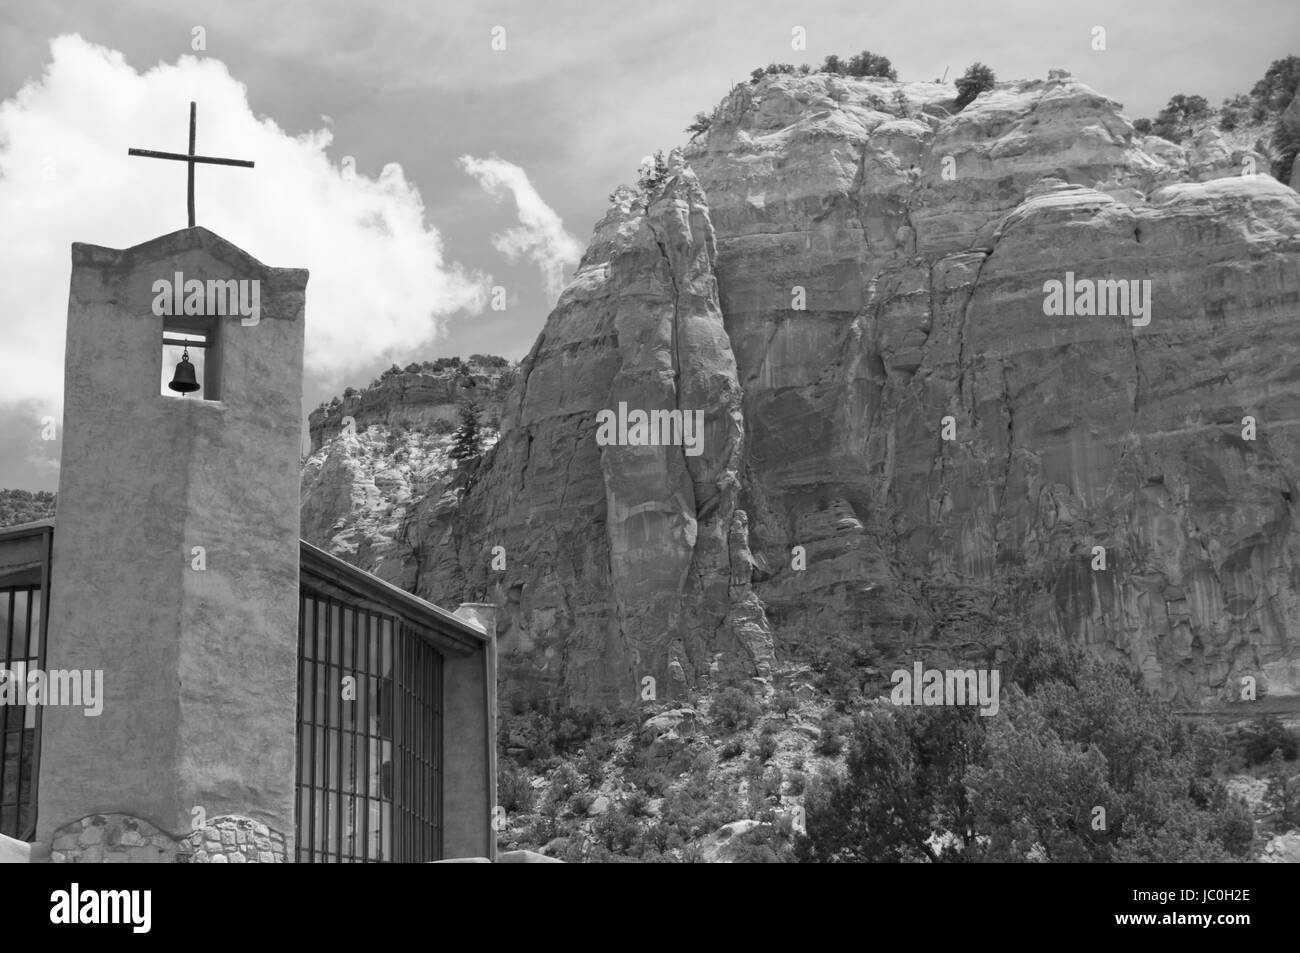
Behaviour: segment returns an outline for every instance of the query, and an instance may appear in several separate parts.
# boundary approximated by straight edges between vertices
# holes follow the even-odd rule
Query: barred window
[[[35,819],[35,749],[38,727],[38,707],[26,705],[27,673],[42,668],[39,645],[41,598],[40,586],[0,587],[0,740],[0,833],[22,840],[31,835]]]
[[[438,859],[441,852],[441,658],[431,646],[394,616],[345,605],[333,599],[304,591],[300,600],[300,620],[297,759],[297,854],[299,862],[416,862]]]

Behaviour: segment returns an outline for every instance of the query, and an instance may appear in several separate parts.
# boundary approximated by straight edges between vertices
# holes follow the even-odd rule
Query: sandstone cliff
[[[502,670],[514,687],[536,686],[567,700],[633,699],[646,675],[675,696],[724,665],[762,673],[796,646],[839,635],[867,644],[885,660],[957,656],[995,661],[1007,633],[1020,625],[1047,631],[1140,669],[1154,692],[1192,705],[1231,695],[1244,675],[1273,695],[1300,693],[1300,539],[1292,519],[1300,413],[1300,195],[1269,176],[1241,176],[1246,154],[1207,132],[1181,146],[1136,134],[1118,103],[1056,71],[1048,81],[1002,83],[953,116],[952,86],[788,74],[737,87],[716,109],[708,132],[671,156],[668,176],[647,193],[620,189],[503,403],[500,441],[473,472],[412,496],[394,530],[404,539],[397,579],[436,602],[484,599],[498,603]],[[704,449],[597,445],[597,412],[620,406],[704,411]],[[1069,275],[1085,281],[1149,282],[1149,324],[1125,315],[1054,317],[1044,314],[1045,283]],[[494,546],[504,547],[505,570],[491,568]]]
[[[410,526],[416,503],[446,493],[453,509],[461,491],[452,489],[458,473],[449,454],[462,400],[472,399],[479,406],[485,449],[495,441],[503,400],[516,375],[514,366],[485,366],[471,362],[462,367],[391,372],[362,391],[352,391],[309,414],[311,452],[302,465],[301,537],[403,588],[414,591],[420,572],[419,554],[412,548]]]

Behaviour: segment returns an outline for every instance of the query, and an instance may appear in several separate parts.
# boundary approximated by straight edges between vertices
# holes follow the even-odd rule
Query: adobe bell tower
[[[123,250],[74,243],[66,341],[63,446],[52,566],[47,668],[103,671],[103,712],[94,717],[75,707],[49,707],[43,712],[38,840],[53,846],[55,860],[103,860],[112,840],[134,860],[172,860],[184,855],[184,842],[212,818],[234,816],[278,856],[293,857],[299,548],[299,467],[306,270],[268,267],[213,232],[193,226]],[[185,349],[198,390],[168,388],[181,350]]]

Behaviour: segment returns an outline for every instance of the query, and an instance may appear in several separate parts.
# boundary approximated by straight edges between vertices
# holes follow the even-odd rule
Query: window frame
[[[160,396],[170,399],[190,398],[195,397],[206,402],[219,402],[222,398],[222,357],[221,322],[213,316],[164,316],[161,339]],[[201,388],[197,392],[187,395],[168,390],[167,383],[180,360],[183,349],[180,343],[168,343],[169,338],[176,340],[177,336],[198,337],[202,340],[186,342],[190,349],[201,351],[203,358],[202,368],[196,367],[196,375]]]
[[[0,834],[26,841],[34,833],[37,821],[40,734],[43,705],[0,705]],[[12,674],[15,663],[22,663],[23,681],[17,685],[20,701],[26,698],[26,676],[35,669],[44,670],[46,601],[41,583],[31,582],[0,585],[0,598],[5,604],[4,624],[0,629],[0,667]],[[16,791],[7,791],[5,767],[12,754],[15,735],[17,744],[13,775]],[[22,633],[17,632],[15,622],[20,600],[24,607]],[[10,722],[16,712],[20,720],[16,728]],[[15,655],[15,638],[19,639],[20,652]],[[29,730],[31,734],[30,752],[26,741]],[[24,807],[28,815],[24,824]],[[27,777],[24,785],[24,766]]]
[[[399,616],[300,586],[296,738],[295,819],[297,862],[419,862],[441,859],[443,837],[443,655]],[[341,698],[342,678],[349,673],[356,678],[356,697],[345,706]],[[350,658],[343,658],[341,650],[350,647]]]

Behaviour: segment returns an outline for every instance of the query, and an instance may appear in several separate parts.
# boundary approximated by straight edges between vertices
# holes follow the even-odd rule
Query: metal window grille
[[[299,862],[421,862],[441,858],[441,692],[442,676],[441,657],[430,645],[392,616],[354,607],[305,591],[300,596],[297,764],[297,858]]]
[[[39,722],[39,706],[26,706],[27,673],[43,667],[40,639],[41,590],[39,586],[0,588],[0,675],[13,683],[0,686],[0,690],[17,699],[13,704],[0,703],[0,833],[24,840],[34,827],[36,805],[35,792],[35,759]]]

